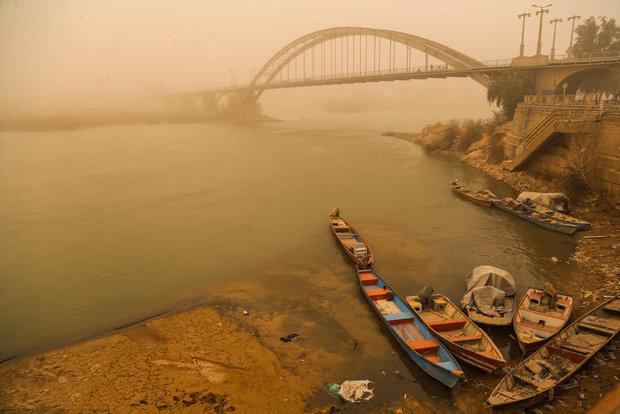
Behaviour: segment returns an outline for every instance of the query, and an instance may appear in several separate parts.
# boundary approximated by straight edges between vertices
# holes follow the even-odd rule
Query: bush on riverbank
[[[448,123],[446,128],[443,133],[444,141],[448,147],[452,147],[459,138],[461,132],[460,129],[460,122],[456,119],[451,119]]]
[[[466,120],[463,124],[459,138],[456,143],[457,149],[462,152],[467,152],[467,151],[473,143],[477,141],[481,138],[485,128],[482,120]]]
[[[498,164],[504,161],[504,139],[505,134],[500,132],[493,132],[489,137],[489,151],[488,160],[494,163]]]

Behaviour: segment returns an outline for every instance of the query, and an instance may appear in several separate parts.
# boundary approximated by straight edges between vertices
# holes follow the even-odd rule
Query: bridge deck
[[[214,94],[222,94],[246,91],[262,91],[266,90],[315,86],[333,85],[405,80],[457,77],[467,77],[478,73],[487,75],[508,70],[530,70],[535,69],[542,70],[570,66],[582,66],[597,67],[620,63],[620,54],[614,54],[609,56],[601,56],[582,58],[565,58],[550,60],[546,63],[541,65],[512,66],[512,61],[507,59],[484,62],[482,66],[463,69],[457,69],[445,66],[421,67],[351,73],[309,77],[286,80],[275,80],[268,84],[242,85],[235,85],[183,93],[178,95],[186,97]]]

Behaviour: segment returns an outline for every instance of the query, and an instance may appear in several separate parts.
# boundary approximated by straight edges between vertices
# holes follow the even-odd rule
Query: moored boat
[[[555,387],[561,384],[583,366],[586,362],[615,337],[620,329],[620,296],[615,296],[592,310],[574,322],[519,364],[505,377],[500,381],[491,394],[487,401],[492,406],[501,406],[511,404],[518,404],[524,406],[532,405],[545,399],[553,397]]]
[[[518,343],[520,347],[525,353],[529,353],[550,339],[564,328],[568,322],[572,313],[573,307],[573,297],[555,292],[555,289],[547,282],[543,290],[529,288],[522,297],[514,317],[514,327]]]
[[[433,294],[425,300],[423,296],[409,296],[405,299],[413,311],[422,321],[444,344],[453,355],[465,362],[488,373],[492,372],[506,363],[506,361],[501,352],[489,336],[444,295],[438,294]]]
[[[511,198],[506,198],[501,200],[497,200],[494,204],[498,208],[527,221],[548,229],[567,234],[572,234],[579,229],[577,225],[562,222],[548,216],[532,209],[526,205],[518,202]]]
[[[527,205],[534,210],[547,216],[548,217],[563,223],[574,225],[578,227],[578,230],[589,230],[593,225],[589,222],[559,211],[555,211],[541,204],[532,203]]]
[[[492,206],[495,200],[497,200],[497,196],[488,190],[473,190],[465,188],[459,185],[457,180],[452,183],[452,188],[453,192],[460,196],[460,197],[478,204],[486,206]]]
[[[369,245],[365,238],[350,224],[340,217],[340,210],[336,207],[330,214],[330,225],[333,233],[345,252],[354,263],[361,269],[371,268],[373,263],[373,255]]]
[[[502,269],[492,266],[485,265],[474,268],[466,277],[466,283],[467,289],[461,301],[462,307],[468,316],[477,324],[482,324],[494,326],[508,326],[513,322],[516,288],[515,280],[510,273]]]
[[[420,319],[413,314],[409,308],[391,288],[379,274],[372,270],[366,270],[358,269],[358,281],[363,293],[384,324],[410,358],[414,362],[428,374],[450,388],[454,387],[458,381],[464,374],[458,363],[442,343],[438,341]]]

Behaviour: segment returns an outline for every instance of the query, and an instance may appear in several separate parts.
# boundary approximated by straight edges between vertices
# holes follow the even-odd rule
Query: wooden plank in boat
[[[616,300],[603,307],[604,310],[614,312],[620,312],[620,300]]]
[[[481,340],[483,338],[482,335],[478,334],[479,335],[473,335],[457,337],[449,337],[448,339],[452,342],[458,343],[459,342],[464,342]]]
[[[607,337],[599,335],[587,333],[580,333],[578,334],[569,336],[560,343],[560,346],[563,348],[582,353],[591,353],[607,340]]]
[[[613,335],[615,334],[615,330],[597,325],[591,324],[584,322],[580,322],[578,325],[579,327],[609,336]]]

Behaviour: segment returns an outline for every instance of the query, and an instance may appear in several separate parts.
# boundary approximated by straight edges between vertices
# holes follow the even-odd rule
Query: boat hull
[[[543,291],[538,289],[528,288],[523,295],[515,313],[513,324],[519,346],[525,354],[532,352],[550,340],[568,324],[573,308],[573,299],[571,296],[559,293],[557,295],[557,304],[563,307],[562,311],[557,310],[557,306],[553,311],[542,312],[531,305],[531,300],[540,301],[543,295]],[[534,333],[537,340],[532,340],[528,337],[528,333]]]
[[[484,352],[476,352],[465,347],[449,339],[450,337],[444,330],[443,334],[434,328],[423,311],[418,312],[410,299],[416,300],[416,297],[408,297],[407,302],[412,310],[422,321],[425,325],[446,347],[452,354],[461,360],[487,373],[491,373],[506,363],[500,351],[488,335],[469,318],[453,303],[446,296],[437,294],[432,297],[443,299],[454,313],[451,319],[456,321],[460,319],[466,319],[467,321],[462,327],[454,330],[455,335],[467,336],[466,332],[470,332],[473,336],[480,336],[479,340],[483,342],[489,350]]]
[[[453,185],[452,188],[453,192],[465,200],[473,202],[480,205],[489,207],[493,205],[495,199],[491,198],[484,197],[477,193],[463,188],[462,187]]]
[[[402,303],[403,308],[409,310],[406,304],[394,292],[381,276],[371,270],[366,270],[358,269],[358,282],[361,290],[372,308],[392,335],[407,354],[411,360],[429,375],[449,388],[453,388],[464,375],[460,367],[445,347],[443,348],[444,356],[447,359],[443,363],[453,369],[446,368],[431,361],[421,354],[413,350],[397,332],[395,328],[373,303],[373,299],[369,295],[366,286],[362,280],[361,274],[366,273],[371,273],[378,279],[378,283],[388,288],[392,292],[394,296],[393,300]],[[416,325],[417,329],[428,339],[434,339],[434,336],[418,318],[413,318],[412,323]]]
[[[529,207],[533,208],[532,209],[553,219],[563,223],[577,226],[579,231],[584,231],[589,229],[593,226],[591,223],[563,213],[554,211],[544,206],[537,204],[535,204]]]
[[[357,231],[357,229],[340,217],[330,217],[330,227],[335,238],[338,243],[342,248],[345,253],[353,262],[358,268],[363,269],[371,268],[374,259],[372,251],[367,241],[363,235]],[[351,252],[345,243],[339,236],[343,232],[338,232],[336,228],[332,223],[335,219],[341,220],[352,230],[353,240],[362,243],[366,246],[368,254],[367,256],[360,258]]]
[[[620,296],[616,296],[591,310],[560,332],[546,344],[518,364],[494,389],[487,401],[493,407],[517,404],[521,406],[528,406],[552,397],[556,386],[560,385],[568,379],[617,335],[620,330]],[[542,374],[543,370],[536,375],[532,375],[536,368],[547,367],[546,373]],[[554,376],[550,366],[558,373],[563,376]]]
[[[512,209],[506,206],[500,202],[496,202],[495,206],[502,210],[522,219],[547,229],[551,230],[565,234],[572,234],[577,231],[578,227],[572,224],[558,223],[557,224],[539,220],[533,218],[526,214],[523,214]]]

